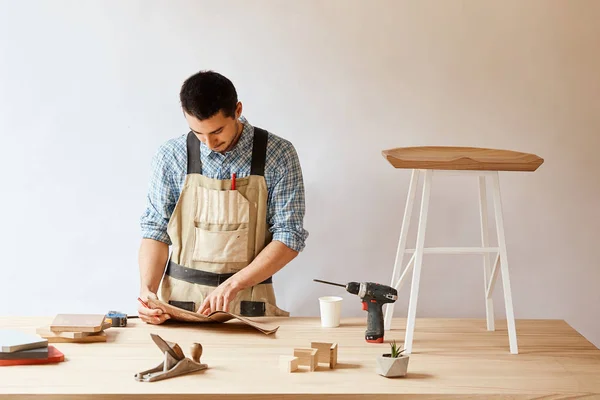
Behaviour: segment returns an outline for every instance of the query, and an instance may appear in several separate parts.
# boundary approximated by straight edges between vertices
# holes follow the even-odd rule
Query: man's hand
[[[298,252],[291,249],[279,241],[273,241],[266,246],[248,266],[237,272],[214,290],[210,295],[205,298],[197,312],[208,316],[211,312],[218,311],[229,311],[229,302],[233,301],[238,293],[242,290],[256,285],[275,274],[279,270],[297,256]]]
[[[138,314],[141,320],[147,323],[154,324],[160,324],[164,323],[168,319],[170,319],[170,315],[165,313],[159,309],[154,309],[148,308],[144,305],[140,304],[138,308]],[[148,298],[158,299],[157,298],[156,294],[149,292],[140,295],[140,299],[146,302]]]
[[[231,278],[217,287],[211,294],[207,296],[199,308],[198,313],[208,315],[212,312],[217,311],[229,311],[229,304],[236,296],[241,289],[239,285]]]
[[[140,288],[140,299],[145,302],[150,298],[157,299],[156,293],[158,289],[168,258],[168,253],[169,249],[167,244],[156,240],[144,238],[142,241],[139,252],[139,263],[141,287]],[[141,304],[138,306],[138,314],[141,320],[147,323],[160,324],[171,316],[163,313],[162,310],[148,308]]]

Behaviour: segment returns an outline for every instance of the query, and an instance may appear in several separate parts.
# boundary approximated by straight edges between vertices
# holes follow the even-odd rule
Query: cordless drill
[[[384,321],[382,309],[383,304],[396,302],[397,298],[397,290],[388,286],[370,282],[350,282],[346,285],[330,282],[315,279],[313,281],[328,284],[343,287],[350,293],[358,295],[362,302],[363,310],[368,311],[367,324],[367,329],[365,333],[365,338],[367,342],[374,343],[383,343],[384,333]]]

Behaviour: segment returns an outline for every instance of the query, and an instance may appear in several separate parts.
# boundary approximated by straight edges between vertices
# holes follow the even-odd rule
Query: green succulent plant
[[[394,340],[390,345],[391,347],[391,357],[394,358],[398,358],[405,349],[401,349],[399,348]]]

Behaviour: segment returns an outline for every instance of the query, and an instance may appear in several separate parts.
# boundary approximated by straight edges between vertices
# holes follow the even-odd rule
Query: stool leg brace
[[[416,311],[423,254],[483,254],[484,258],[483,269],[486,309],[487,329],[491,331],[495,330],[492,296],[499,265],[502,272],[502,279],[509,340],[510,352],[514,354],[518,353],[517,340],[510,283],[499,180],[498,171],[463,171],[413,170],[411,177],[396,256],[392,277],[391,286],[399,290],[407,276],[408,272],[413,271],[404,347],[407,354],[411,354],[414,331]],[[427,217],[433,172],[437,174],[443,173],[475,175],[479,176],[479,208],[480,214],[482,247],[460,247],[428,248],[424,247]],[[419,179],[420,173],[424,173],[424,180],[416,245],[416,249],[406,249],[406,242]],[[493,189],[493,197],[498,243],[498,247],[489,247],[487,208],[486,178],[490,178]],[[390,330],[394,308],[394,303],[386,305],[384,324],[386,330]],[[401,270],[405,253],[413,253],[407,265]],[[491,270],[490,253],[495,253],[496,257]]]

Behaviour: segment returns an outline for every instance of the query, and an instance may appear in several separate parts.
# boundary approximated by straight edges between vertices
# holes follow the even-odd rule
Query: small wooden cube
[[[310,348],[295,348],[293,355],[298,358],[298,366],[307,366],[311,372],[314,371],[317,365],[317,357],[318,349]]]
[[[298,368],[298,361],[299,361],[298,357],[290,356],[286,355],[282,355],[281,357],[280,355],[280,368],[285,372],[291,373],[292,372],[297,370]]]
[[[324,363],[328,364],[330,369],[336,368],[337,360],[338,343],[316,342],[311,342],[311,348],[318,349],[317,358],[317,363]]]

